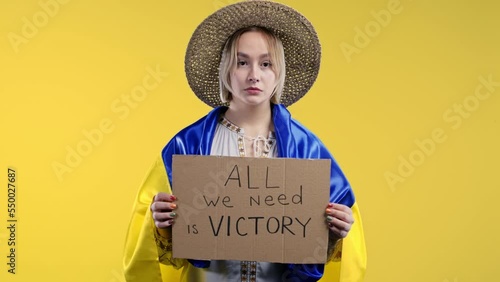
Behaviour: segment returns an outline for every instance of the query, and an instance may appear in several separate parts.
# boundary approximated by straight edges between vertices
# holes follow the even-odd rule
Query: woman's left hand
[[[354,219],[352,214],[352,210],[347,206],[340,204],[333,203],[329,203],[326,209],[326,221],[331,233],[337,238],[335,239],[341,239],[346,237],[348,233],[351,229],[353,222],[354,224]]]

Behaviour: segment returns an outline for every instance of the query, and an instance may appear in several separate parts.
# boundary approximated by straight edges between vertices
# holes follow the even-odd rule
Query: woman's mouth
[[[252,94],[260,94],[258,93],[262,92],[262,90],[256,87],[250,87],[245,89],[244,89],[247,93]]]

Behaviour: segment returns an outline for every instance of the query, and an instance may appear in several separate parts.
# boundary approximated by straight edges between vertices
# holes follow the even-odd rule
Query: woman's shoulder
[[[275,105],[274,110],[276,112],[275,121],[275,126],[278,130],[281,129],[285,129],[290,132],[293,138],[305,139],[312,142],[321,142],[317,135],[312,132],[309,128],[293,117],[286,107],[280,104],[279,105]]]
[[[224,107],[217,107],[212,110],[206,115],[200,118],[196,121],[185,127],[176,134],[174,136],[172,139],[183,140],[187,138],[191,138],[200,137],[204,133],[208,133],[213,126],[217,124],[220,114],[224,109]]]
[[[170,140],[166,145],[163,150],[163,152],[167,151],[172,150],[177,153],[182,153],[176,150],[182,149],[183,153],[188,153],[183,151],[188,148],[199,148],[204,141],[208,140],[206,136],[211,136],[215,130],[219,117],[221,112],[225,110],[225,107],[217,107],[209,112],[208,114],[202,117],[196,121],[182,129],[170,139]]]

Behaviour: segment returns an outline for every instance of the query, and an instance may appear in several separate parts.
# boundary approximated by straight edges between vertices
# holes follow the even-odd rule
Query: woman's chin
[[[268,99],[263,99],[260,97],[250,97],[242,101],[232,101],[231,104],[232,105],[236,106],[238,108],[254,108],[264,106],[264,105],[267,106],[270,104],[270,100]]]

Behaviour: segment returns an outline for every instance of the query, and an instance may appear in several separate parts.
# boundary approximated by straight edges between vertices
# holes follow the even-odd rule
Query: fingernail
[[[333,205],[334,204],[330,203],[329,202],[328,207],[333,207]]]
[[[173,195],[170,196],[171,201],[174,201],[178,199]]]
[[[326,209],[326,213],[332,213],[332,210],[330,209]]]
[[[327,216],[326,219],[329,223],[330,222],[333,220],[333,217],[329,216]]]
[[[177,205],[175,204],[171,204],[171,209],[176,209],[177,207]]]
[[[172,220],[170,220],[168,221],[171,226],[174,222],[173,218]]]
[[[175,217],[176,215],[176,213],[175,212],[171,212],[170,215],[170,217]]]

